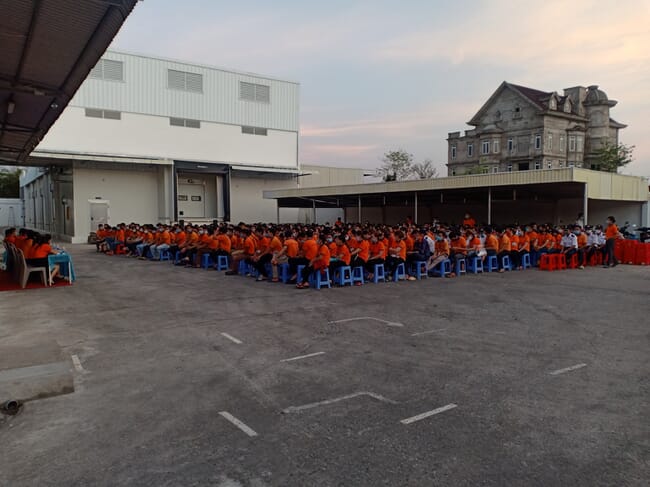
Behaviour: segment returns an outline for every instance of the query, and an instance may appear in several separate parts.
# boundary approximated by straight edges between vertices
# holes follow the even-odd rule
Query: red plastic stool
[[[539,269],[544,270],[553,271],[557,269],[556,265],[557,263],[555,258],[555,254],[544,253],[541,256],[539,264]]]

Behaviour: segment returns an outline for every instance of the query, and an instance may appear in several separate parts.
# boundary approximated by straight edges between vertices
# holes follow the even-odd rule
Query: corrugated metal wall
[[[188,64],[113,51],[107,51],[102,58],[124,62],[124,82],[89,78],[83,83],[70,105],[92,108],[97,108],[170,117],[176,117],[239,125],[245,125],[297,132],[299,128],[299,85],[294,82],[282,81],[193,64]],[[167,69],[203,74],[203,93],[195,93],[168,88]],[[239,100],[239,81],[270,86],[270,103]]]

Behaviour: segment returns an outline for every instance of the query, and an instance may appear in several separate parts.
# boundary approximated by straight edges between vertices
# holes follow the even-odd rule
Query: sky
[[[138,4],[113,43],[113,48],[252,72],[300,82],[301,163],[373,169],[379,166],[382,153],[399,147],[413,154],[416,161],[431,159],[442,174],[446,174],[447,132],[470,129],[466,124],[503,80],[561,94],[564,87],[597,85],[619,103],[611,112],[611,117],[629,126],[621,132],[621,142],[635,146],[634,161],[622,172],[650,177],[650,0],[534,0],[399,0],[296,1],[290,0],[231,2],[216,0],[146,0]]]

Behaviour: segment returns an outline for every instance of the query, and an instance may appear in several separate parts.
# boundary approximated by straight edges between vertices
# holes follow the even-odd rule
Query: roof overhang
[[[416,192],[421,203],[428,199],[445,202],[449,202],[451,198],[470,199],[474,197],[481,198],[490,190],[497,199],[500,193],[516,191],[520,196],[527,195],[555,199],[583,197],[586,186],[588,198],[595,199],[644,202],[648,200],[648,182],[644,178],[575,168],[551,170],[525,171],[491,174],[458,176],[442,178],[310,188],[264,191],[264,198],[278,200],[278,204],[283,207],[311,207],[315,203],[317,207],[343,207],[356,205],[360,196],[365,207],[375,203],[390,204],[412,202]]]
[[[107,48],[138,0],[3,0],[1,4],[0,27],[0,164],[23,165],[30,153],[34,149],[63,111],[81,84]]]

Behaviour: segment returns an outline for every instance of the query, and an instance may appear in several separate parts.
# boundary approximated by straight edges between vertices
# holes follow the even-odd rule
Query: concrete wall
[[[8,227],[12,226],[17,227],[23,226],[23,204],[21,199],[17,198],[0,198],[0,228]]]
[[[623,225],[627,220],[632,225],[643,226],[647,226],[649,223],[647,219],[647,211],[644,211],[644,206],[647,206],[647,203],[613,201],[599,200],[589,200],[589,206],[588,223],[592,225],[601,224],[605,225],[607,217],[611,215],[615,217],[619,226]]]
[[[219,162],[268,166],[297,167],[298,133],[289,131],[269,130],[267,136],[242,134],[241,126],[220,123],[202,122],[199,129],[171,126],[167,117],[122,112],[121,120],[114,120],[86,117],[84,108],[68,107],[40,144],[37,150],[46,151],[57,151],[96,154],[134,156],[186,160]]]

